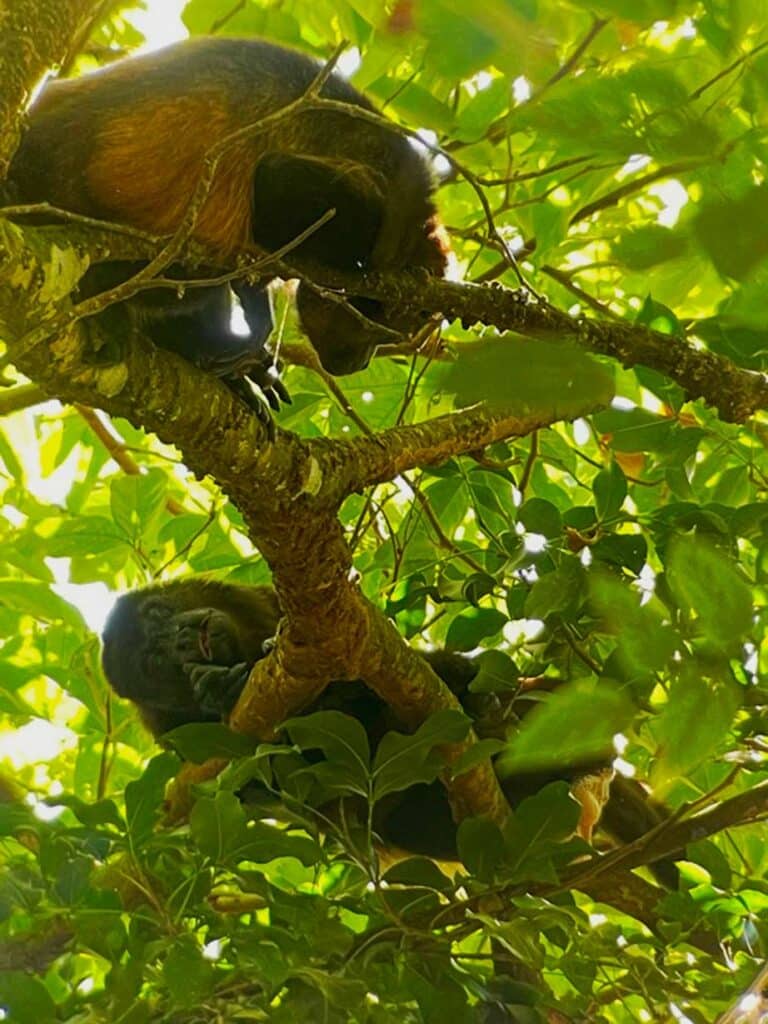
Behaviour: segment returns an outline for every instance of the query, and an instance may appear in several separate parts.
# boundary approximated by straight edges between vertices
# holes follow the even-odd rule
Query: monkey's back
[[[256,39],[199,38],[121,61],[80,78],[48,84],[30,110],[28,127],[11,167],[10,179],[22,201],[45,201],[73,211],[125,223],[155,233],[172,233],[178,226],[197,185],[212,147],[234,132],[254,124],[304,95],[322,65],[304,54]],[[371,124],[351,113],[313,109],[299,112],[226,148],[195,226],[194,236],[225,255],[252,247],[252,185],[254,169],[265,153],[292,153],[333,163],[339,172],[371,177],[390,206],[404,207],[406,218],[424,220],[431,214],[429,173],[423,160],[405,138],[381,125]],[[369,111],[373,109],[368,100],[338,75],[331,75],[321,95]],[[381,231],[396,236],[397,229],[388,228],[385,208]],[[403,195],[404,186],[415,199]]]

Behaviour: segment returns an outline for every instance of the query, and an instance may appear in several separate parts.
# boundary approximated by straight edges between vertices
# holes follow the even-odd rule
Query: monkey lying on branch
[[[275,592],[270,587],[233,585],[200,578],[173,581],[122,595],[110,615],[103,633],[103,668],[112,689],[135,704],[144,723],[156,738],[182,725],[199,722],[218,722],[227,717],[237,701],[255,662],[264,656],[264,644],[274,636],[281,615]],[[373,824],[383,843],[406,851],[442,859],[456,859],[456,827],[443,785],[437,783],[413,785],[384,806]],[[614,837],[629,843],[659,823],[664,813],[636,782],[619,777],[614,780],[603,814],[602,824]],[[362,683],[332,683],[308,711],[332,708],[354,716],[365,727],[372,750],[396,723],[388,706]],[[485,715],[481,698],[468,689],[479,668],[471,658],[442,650],[422,654],[478,724]],[[518,774],[502,780],[503,791],[513,806],[557,778],[573,782],[607,766],[608,759],[587,764],[563,765],[556,772]],[[657,877],[674,886],[677,871],[670,861],[655,866]]]
[[[92,74],[48,83],[28,113],[27,126],[9,171],[8,192],[14,201],[50,204],[75,213],[123,224],[162,236],[179,230],[215,149],[219,160],[190,234],[216,257],[217,270],[235,270],[238,256],[260,257],[282,248],[310,231],[289,257],[311,263],[313,278],[323,284],[323,270],[348,271],[417,269],[442,276],[446,265],[446,237],[435,215],[430,170],[422,154],[396,128],[355,116],[355,111],[371,114],[374,106],[338,74],[328,76],[319,98],[348,105],[348,110],[307,106],[275,121],[278,112],[304,98],[323,67],[309,56],[261,40],[203,37],[116,62]],[[255,400],[245,377],[257,383],[274,406],[285,393],[272,371],[272,358],[265,344],[274,324],[266,287],[274,273],[265,272],[259,281],[232,280],[250,331],[246,338],[231,330],[228,284],[142,290],[125,302],[109,322],[114,330],[127,313],[152,341],[215,373],[251,405]],[[377,345],[423,324],[422,315],[394,313],[369,298],[348,296],[351,310],[301,282],[296,299],[302,324],[327,371],[340,376],[366,367]],[[81,296],[92,295],[126,281],[142,265],[113,262],[93,266],[82,281]],[[164,270],[165,277],[183,279],[180,267]]]

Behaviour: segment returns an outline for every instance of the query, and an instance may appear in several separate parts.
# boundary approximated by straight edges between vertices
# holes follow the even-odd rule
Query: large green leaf
[[[444,388],[456,396],[457,405],[466,405],[485,400],[519,415],[536,412],[562,418],[571,418],[608,403],[613,395],[613,380],[609,371],[579,348],[571,344],[524,340],[511,336],[462,347],[457,362],[445,372]]]
[[[672,592],[683,610],[695,620],[708,640],[724,650],[738,650],[741,641],[750,628],[753,614],[752,596],[747,582],[725,555],[704,541],[691,537],[679,537],[672,546],[667,561],[667,581]]]
[[[611,751],[613,737],[628,725],[632,718],[634,709],[631,700],[618,688],[607,682],[595,683],[581,682],[567,684],[561,687],[553,694],[545,694],[538,706],[524,718],[518,733],[510,740],[507,752],[502,755],[498,763],[500,774],[505,777],[521,770],[543,768],[568,763],[584,763],[604,756]]]

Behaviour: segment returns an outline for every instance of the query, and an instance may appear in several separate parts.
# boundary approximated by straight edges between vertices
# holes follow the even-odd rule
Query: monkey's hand
[[[207,713],[224,717],[232,711],[241,693],[248,678],[251,666],[245,663],[229,666],[190,663],[183,666],[185,672],[189,678],[195,699],[201,709]]]
[[[261,361],[246,371],[247,378],[257,385],[270,407],[275,411],[279,410],[281,402],[291,404],[290,396],[280,377],[280,370],[278,365],[273,359],[271,353],[265,353]]]
[[[290,403],[291,399],[280,378],[269,371],[274,368],[270,358],[269,364],[255,369],[249,370],[245,376],[223,376],[222,380],[246,405],[260,420],[266,428],[269,441],[275,441],[275,427],[270,411],[279,409],[281,400]],[[254,390],[252,383],[258,384],[259,390]]]

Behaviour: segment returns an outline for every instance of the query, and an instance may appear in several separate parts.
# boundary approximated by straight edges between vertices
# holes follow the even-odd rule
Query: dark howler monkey
[[[220,721],[233,709],[255,661],[264,655],[264,642],[274,636],[281,612],[271,587],[242,586],[201,579],[184,579],[124,594],[115,604],[103,632],[103,671],[117,694],[134,701],[145,724],[156,738],[175,727],[192,722]],[[386,843],[414,853],[446,859],[456,858],[456,829],[442,784],[416,785],[380,809],[375,828]],[[629,842],[658,824],[664,813],[633,780],[616,778],[603,815],[603,824],[618,838]],[[387,706],[363,684],[332,683],[310,710],[328,707],[352,715],[365,726],[372,748],[397,723]],[[470,658],[440,650],[422,654],[462,703],[470,717],[485,716],[482,698],[467,689],[478,669]],[[502,781],[503,790],[513,805],[551,781],[577,778],[601,765],[566,766],[558,772],[517,775]],[[675,886],[676,870],[671,862],[660,862],[655,869],[660,881]]]
[[[73,212],[127,224],[160,235],[177,230],[200,178],[210,147],[302,97],[322,66],[304,54],[255,39],[197,38],[145,55],[125,59],[83,77],[49,83],[29,111],[28,124],[9,172],[10,195],[23,202],[46,202]],[[426,162],[403,135],[344,112],[315,109],[303,111],[259,133],[249,134],[224,151],[192,235],[207,246],[223,266],[232,266],[239,253],[265,254],[287,244],[333,208],[335,216],[301,244],[294,254],[310,262],[322,284],[322,268],[338,270],[422,268],[439,275],[445,271],[445,247],[431,198],[432,183]],[[277,402],[265,343],[273,325],[265,279],[253,284],[234,282],[251,333],[239,338],[231,331],[227,286],[147,291],[126,303],[153,341],[220,375],[242,397],[248,397],[243,375],[257,380]],[[364,368],[386,333],[367,327],[342,306],[318,295],[302,282],[297,303],[304,327],[327,371],[339,375]],[[139,266],[118,263],[98,265],[86,274],[83,291],[91,294],[127,278]],[[320,95],[371,112],[372,104],[337,74],[331,74]],[[380,303],[352,296],[351,303],[369,318],[385,323]],[[404,331],[416,325],[390,321],[387,325]]]
[[[133,700],[147,729],[157,738],[178,726],[196,722],[219,722],[233,709],[253,664],[264,656],[264,642],[274,636],[281,614],[274,590],[266,586],[239,586],[201,578],[168,582],[125,594],[118,599],[108,618],[103,633],[102,667],[109,682],[118,695]]]

